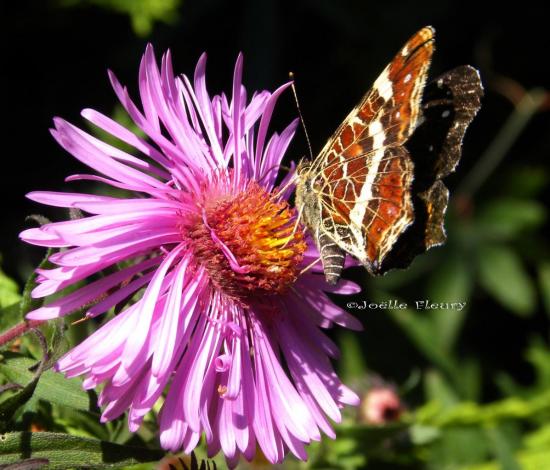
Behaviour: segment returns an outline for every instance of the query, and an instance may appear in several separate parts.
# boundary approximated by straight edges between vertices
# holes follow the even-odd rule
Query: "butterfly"
[[[302,160],[296,170],[296,206],[301,218],[318,247],[327,283],[336,284],[341,275],[347,254],[353,256],[373,275],[383,274],[390,269],[407,267],[415,256],[447,240],[443,223],[450,193],[441,180],[455,170],[461,155],[462,141],[467,128],[480,108],[483,89],[478,71],[470,66],[461,66],[445,73],[426,86],[428,72],[434,49],[434,29],[428,26],[421,29],[409,39],[346,118],[313,161]]]

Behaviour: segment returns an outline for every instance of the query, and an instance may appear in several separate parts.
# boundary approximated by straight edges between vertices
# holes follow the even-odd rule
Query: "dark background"
[[[248,89],[273,89],[287,80],[289,70],[295,73],[299,97],[315,154],[399,48],[417,29],[432,24],[438,33],[431,77],[463,63],[479,67],[486,90],[483,108],[467,133],[462,160],[458,172],[449,179],[451,189],[457,186],[491,142],[514,107],[498,86],[498,77],[508,77],[525,90],[535,87],[550,89],[548,11],[526,1],[508,8],[503,2],[484,10],[485,2],[440,0],[423,2],[365,1],[203,1],[184,0],[172,24],[157,23],[148,38],[136,35],[127,16],[98,7],[92,2],[57,2],[52,0],[31,2],[2,2],[2,44],[3,152],[1,181],[2,223],[0,242],[4,270],[21,282],[43,253],[22,244],[16,235],[26,226],[25,215],[39,212],[56,219],[62,214],[28,201],[24,195],[31,190],[77,190],[78,185],[64,186],[63,177],[83,170],[81,165],[58,147],[47,131],[56,115],[81,125],[80,110],[89,106],[110,115],[117,101],[107,79],[106,68],[111,68],[136,97],[137,71],[147,41],[153,43],[158,57],[166,48],[172,49],[175,71],[192,75],[196,61],[203,51],[208,52],[207,81],[210,93],[230,92],[234,61],[239,51],[244,52],[245,66],[244,80]],[[521,357],[530,336],[541,333],[546,338],[547,319],[538,293],[535,311],[527,318],[513,315],[475,286],[469,315],[457,345],[457,353],[477,356],[484,369],[505,370],[524,383],[532,381],[532,371]],[[360,312],[367,328],[361,340],[370,356],[366,360],[377,372],[397,381],[405,380],[414,364],[422,364],[425,358],[383,312]],[[547,168],[550,149],[550,127],[547,111],[536,114],[499,166],[468,204],[470,212],[499,189],[501,179],[518,165]],[[297,113],[290,92],[279,103],[272,128],[279,130]],[[303,136],[299,133],[287,154],[295,161],[308,153]],[[350,275],[369,287],[363,272],[354,271]],[[492,384],[486,382],[486,397],[493,398],[497,395]],[[424,280],[420,278],[407,291],[422,289]],[[536,239],[543,240],[547,224],[539,228]],[[535,269],[528,264],[529,276],[536,277]],[[547,186],[541,197],[548,203]],[[522,244],[521,236],[513,242],[515,247]]]
[[[289,70],[295,73],[301,103],[314,150],[318,150],[406,39],[425,24],[435,26],[437,33],[437,47],[432,67],[432,77],[457,65],[467,63],[480,68],[487,91],[482,112],[468,133],[461,171],[465,169],[486,145],[505,119],[509,103],[490,88],[493,73],[511,77],[525,87],[550,87],[548,13],[534,4],[523,2],[520,8],[482,8],[483,2],[433,1],[429,2],[307,1],[277,1],[273,0],[234,2],[208,0],[183,2],[176,25],[157,24],[149,38],[136,37],[127,18],[83,2],[72,8],[60,8],[61,1],[2,2],[3,65],[2,70],[4,110],[3,169],[6,177],[1,185],[4,221],[0,247],[9,271],[16,271],[17,232],[22,228],[24,215],[36,211],[36,206],[24,200],[24,193],[34,189],[59,188],[65,176],[81,167],[60,150],[48,132],[53,117],[58,115],[78,124],[80,108],[91,107],[108,113],[116,102],[105,71],[110,67],[123,83],[135,91],[138,65],[146,43],[153,42],[158,56],[168,48],[172,49],[176,71],[191,75],[197,59],[204,50],[208,53],[208,84],[212,92],[229,91],[234,61],[239,50],[245,55],[245,83],[249,89],[272,89],[287,79]],[[521,151],[510,157],[545,161],[550,149],[550,140],[547,116],[540,116],[516,145]],[[279,128],[296,112],[289,93],[278,108]],[[304,142],[298,137],[289,154],[294,161],[307,153]]]

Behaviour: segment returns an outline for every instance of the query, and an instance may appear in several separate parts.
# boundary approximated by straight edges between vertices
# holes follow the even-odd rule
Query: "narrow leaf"
[[[78,437],[60,433],[40,432],[35,433],[25,432],[17,432],[0,435],[1,444],[0,449],[0,464],[13,464],[24,458],[49,459],[48,469],[86,468],[119,468],[123,466],[160,460],[164,455],[162,451],[130,446],[124,446],[94,439]]]
[[[34,299],[30,296],[32,291],[37,285],[36,279],[37,277],[36,272],[33,272],[27,281],[25,285],[23,290],[23,294],[20,305],[20,311],[22,317],[30,311],[40,307],[43,303],[45,299]],[[53,249],[49,248],[45,256],[39,265],[37,269],[45,269],[50,265],[49,258],[53,254]]]
[[[489,427],[487,431],[489,439],[493,445],[493,449],[501,466],[501,470],[521,470],[520,466],[514,457],[514,451],[511,445],[506,438],[505,434],[497,427]]]
[[[533,282],[527,273],[518,255],[506,245],[483,245],[480,250],[479,264],[480,270],[480,281],[484,288],[502,305],[518,315],[528,315],[534,312],[536,297]]]
[[[39,379],[38,375],[20,389],[13,395],[0,402],[0,432],[3,432],[7,430],[7,426],[12,418],[20,407],[26,404],[32,397]]]
[[[424,387],[426,396],[428,400],[438,402],[442,407],[442,409],[449,409],[458,403],[459,398],[451,386],[439,372],[435,370],[431,370],[426,373]]]
[[[357,335],[344,331],[339,335],[339,342],[341,353],[339,364],[340,366],[340,375],[345,382],[349,382],[365,376],[366,372],[366,366],[363,353]]]
[[[550,262],[545,262],[540,264],[538,272],[539,284],[541,289],[542,297],[546,313],[550,317]]]
[[[42,374],[35,391],[35,397],[56,404],[84,411],[93,410],[93,403],[87,392],[82,389],[81,382],[78,378],[68,379],[64,378],[62,374],[56,373],[50,370]],[[0,374],[6,377],[8,381],[23,384],[29,383],[33,378],[33,373],[29,371],[29,368],[34,365],[34,361],[28,358],[20,357],[6,354],[6,356],[0,364]]]
[[[477,220],[476,226],[482,236],[494,239],[496,238],[504,240],[509,239],[518,235],[525,231],[534,229],[544,222],[546,215],[546,210],[544,206],[536,201],[525,199],[509,199],[497,199],[490,202],[481,210]]]
[[[429,299],[436,303],[440,303],[448,308],[435,309],[431,311],[433,320],[437,333],[434,339],[442,349],[448,352],[452,350],[465,318],[473,285],[471,269],[467,261],[463,256],[451,255],[436,269],[430,279],[427,290]]]

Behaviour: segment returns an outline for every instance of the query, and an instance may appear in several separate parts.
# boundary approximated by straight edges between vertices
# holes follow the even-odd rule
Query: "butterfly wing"
[[[413,178],[413,165],[407,150],[403,145],[415,129],[420,117],[420,103],[434,46],[434,30],[428,26],[415,34],[403,47],[378,78],[371,89],[351,112],[315,160],[307,175],[316,194],[320,221],[317,241],[323,258],[323,239],[333,243],[356,258],[372,272],[377,272],[384,257],[388,253],[399,236],[414,219],[410,190]]]
[[[405,145],[411,155],[415,165],[415,177],[412,188],[415,221],[397,242],[382,264],[380,271],[384,272],[390,269],[407,267],[415,256],[434,246],[442,244],[446,239],[443,223],[448,201],[448,190],[441,180],[455,170],[461,155],[462,141],[467,128],[480,108],[483,89],[478,71],[469,66],[460,66],[444,74],[426,86],[422,105],[423,113],[422,122]]]

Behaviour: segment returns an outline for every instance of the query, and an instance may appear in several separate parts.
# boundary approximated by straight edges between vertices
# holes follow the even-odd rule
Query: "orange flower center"
[[[294,283],[299,274],[299,266],[306,248],[302,230],[294,230],[295,214],[286,201],[276,201],[273,196],[255,182],[250,182],[243,192],[205,203],[202,212],[183,232],[190,241],[197,261],[206,269],[213,285],[232,298],[244,303],[253,297],[284,293]]]

